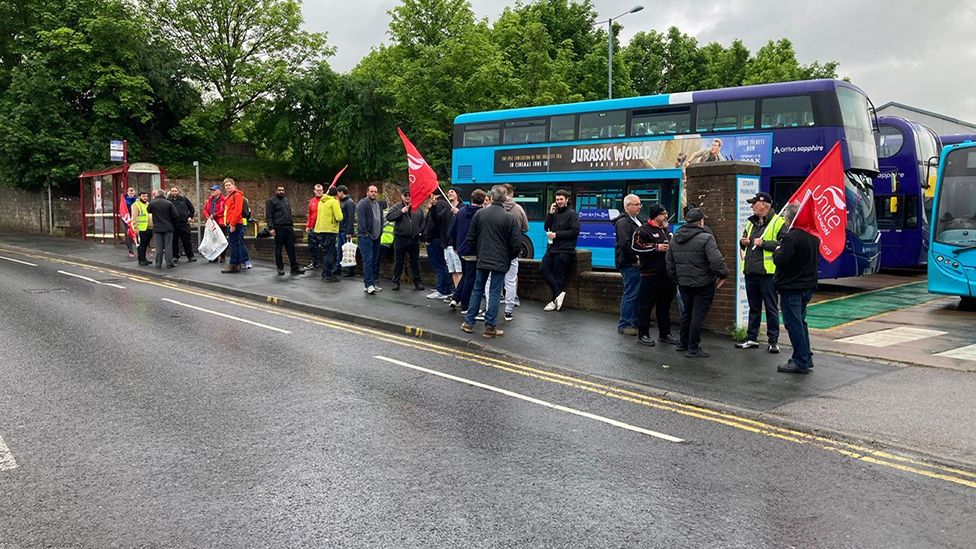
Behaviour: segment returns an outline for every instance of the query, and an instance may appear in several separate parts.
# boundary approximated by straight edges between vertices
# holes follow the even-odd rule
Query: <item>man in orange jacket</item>
[[[236,182],[230,178],[225,178],[223,182],[226,193],[224,218],[229,231],[228,247],[230,251],[230,260],[227,268],[223,269],[221,273],[235,273],[240,272],[246,257],[246,251],[244,241],[244,228],[242,216],[244,201],[244,195],[236,186]]]

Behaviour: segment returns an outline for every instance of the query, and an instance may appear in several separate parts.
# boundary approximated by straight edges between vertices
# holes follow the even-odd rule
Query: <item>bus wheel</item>
[[[961,297],[960,304],[959,302],[958,310],[965,311],[976,311],[976,298],[970,297]]]
[[[534,259],[534,247],[531,240],[525,235],[522,235],[520,239],[519,252],[518,258]]]

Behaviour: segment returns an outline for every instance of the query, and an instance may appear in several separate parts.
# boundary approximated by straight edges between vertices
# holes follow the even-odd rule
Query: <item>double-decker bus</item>
[[[879,130],[876,136],[880,172],[874,183],[877,217],[880,234],[881,268],[913,268],[925,265],[928,256],[929,222],[934,185],[935,170],[931,170],[937,160],[941,147],[938,136],[928,127],[898,116],[886,116],[878,118]]]
[[[930,292],[958,296],[962,299],[961,306],[970,309],[976,307],[976,142],[965,142],[943,148],[934,190],[932,217],[929,247],[928,272],[928,287]]]
[[[545,251],[544,216],[557,188],[572,191],[582,224],[579,246],[591,249],[594,267],[613,268],[614,231],[610,222],[622,208],[622,198],[630,192],[639,195],[643,204],[659,201],[671,212],[679,212],[687,200],[682,196],[683,166],[699,159],[749,161],[761,165],[760,189],[772,193],[776,207],[782,206],[837,140],[842,143],[848,213],[848,232],[844,255],[832,263],[821,262],[820,278],[848,277],[876,272],[878,267],[878,233],[871,179],[879,173],[870,103],[863,90],[839,80],[814,80],[464,114],[454,120],[452,182],[466,191],[495,184],[510,183],[516,187],[516,197],[530,218],[530,232],[523,244],[523,257],[541,258]]]

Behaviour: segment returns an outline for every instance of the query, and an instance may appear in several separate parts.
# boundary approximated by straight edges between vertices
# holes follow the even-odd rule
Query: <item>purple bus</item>
[[[943,135],[939,137],[942,147],[963,143],[969,141],[976,142],[976,134],[953,134],[949,135]]]
[[[914,268],[926,265],[928,253],[929,217],[934,186],[930,184],[929,177],[934,178],[938,155],[941,149],[938,136],[928,127],[898,116],[879,117],[879,131],[876,136],[880,174],[875,178],[874,187],[878,225],[881,236],[881,268]]]
[[[760,189],[771,193],[779,209],[838,140],[842,143],[848,215],[847,243],[843,255],[832,263],[821,262],[820,278],[836,278],[875,273],[879,265],[878,229],[872,180],[879,173],[870,102],[863,91],[849,83],[836,80],[814,80],[464,114],[455,118],[452,183],[465,190],[505,183],[516,186],[516,198],[530,218],[530,230],[522,245],[522,257],[542,258],[547,244],[541,221],[558,188],[571,191],[583,225],[579,245],[591,249],[594,267],[613,268],[614,231],[610,222],[622,209],[622,198],[629,193],[640,195],[644,204],[659,201],[671,212],[680,212],[686,201],[683,191],[683,166],[692,161],[731,160],[754,162],[761,166]]]

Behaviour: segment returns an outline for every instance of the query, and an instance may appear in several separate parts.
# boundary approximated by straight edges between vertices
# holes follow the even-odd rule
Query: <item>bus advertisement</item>
[[[878,227],[881,234],[881,268],[915,268],[925,265],[928,257],[929,215],[934,188],[934,164],[941,149],[937,135],[927,127],[899,116],[885,116],[879,118],[879,131],[876,135],[880,172],[874,183]]]
[[[835,80],[815,80],[464,114],[455,118],[452,181],[465,194],[478,187],[509,183],[516,187],[516,198],[530,218],[530,231],[523,243],[522,257],[541,258],[547,245],[542,221],[556,190],[562,187],[571,192],[583,226],[578,246],[591,249],[594,268],[614,268],[614,236],[611,222],[622,210],[622,199],[628,192],[640,196],[645,207],[659,201],[675,216],[671,221],[681,223],[680,210],[690,200],[683,195],[684,168],[691,163],[732,160],[758,163],[761,168],[760,189],[772,193],[776,206],[781,208],[835,142],[842,142],[848,215],[847,242],[843,256],[832,263],[821,261],[820,278],[857,276],[876,272],[879,265],[878,228],[871,180],[878,175],[878,161],[868,97],[852,84]]]
[[[945,147],[942,151],[934,192],[933,216],[930,235],[928,269],[928,287],[930,292],[961,297],[961,307],[971,309],[976,307],[976,141]]]

